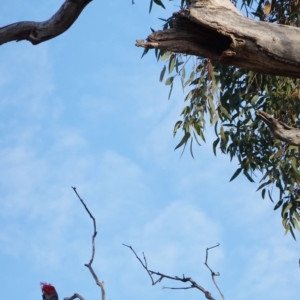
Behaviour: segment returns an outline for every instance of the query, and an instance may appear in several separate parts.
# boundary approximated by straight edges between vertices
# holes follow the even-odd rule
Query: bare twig
[[[174,276],[170,276],[159,272],[153,271],[148,269],[146,257],[145,256],[143,252],[144,261],[144,263],[140,257],[139,257],[131,246],[124,244],[123,243],[124,246],[129,248],[134,254],[139,261],[150,277],[152,282],[152,286],[162,281],[164,278],[172,280],[184,282],[184,283],[189,282],[191,285],[188,287],[181,287],[177,288],[171,287],[163,287],[163,289],[190,289],[195,288],[199,290],[204,293],[205,297],[210,300],[216,300],[212,296],[210,292],[206,290],[200,285],[195,282],[191,277],[186,277],[183,275],[182,277]],[[159,279],[155,280],[153,277],[153,275],[157,275]]]
[[[85,300],[80,294],[76,293],[74,295],[68,298],[69,297],[64,298],[64,300],[70,300],[77,299],[77,298],[81,300]]]
[[[163,289],[169,289],[176,290],[177,289],[181,290],[188,289],[192,289],[193,287],[192,286],[188,287],[167,287],[163,286]]]
[[[209,266],[207,262],[208,262],[208,251],[219,246],[220,246],[219,242],[217,245],[210,247],[206,249],[206,255],[205,264],[210,271],[211,273],[212,279],[221,296],[223,300],[225,299],[221,291],[216,282],[215,277],[216,276],[220,276],[220,273],[219,272],[215,273]]]
[[[93,225],[94,231],[92,237],[92,253],[91,258],[88,264],[86,264],[84,265],[88,268],[92,275],[97,285],[101,288],[102,300],[105,300],[106,296],[105,293],[104,282],[99,280],[97,276],[92,267],[93,259],[94,261],[95,251],[95,239],[97,235],[96,222],[95,218],[93,216],[89,210],[85,203],[79,195],[76,189],[76,187],[72,187],[72,188],[83,205],[90,217],[93,221]],[[79,294],[75,294],[73,295],[77,295]]]

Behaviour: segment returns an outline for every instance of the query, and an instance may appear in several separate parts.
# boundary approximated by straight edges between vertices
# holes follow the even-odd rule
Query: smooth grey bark
[[[157,31],[149,35],[146,41],[137,39],[136,46],[147,48],[153,48],[162,49],[178,53],[184,53],[217,60],[224,64],[243,68],[262,73],[294,77],[300,77],[300,29],[295,27],[257,21],[252,20],[243,16],[239,10],[228,0],[191,0],[191,5],[187,8],[173,14],[174,18],[172,29]]]
[[[24,21],[11,24],[0,28],[0,45],[8,42],[15,41],[19,41],[26,40],[30,42],[34,45],[36,45],[40,43],[56,37],[64,32],[69,29],[76,20],[85,7],[93,0],[66,0],[59,9],[49,20],[41,22],[28,21]]]

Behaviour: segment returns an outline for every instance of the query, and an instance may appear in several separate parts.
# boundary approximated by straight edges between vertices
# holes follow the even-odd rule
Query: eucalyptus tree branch
[[[79,16],[84,9],[92,0],[66,0],[59,9],[51,18],[46,21],[40,22],[31,21],[27,21],[17,22],[0,28],[0,45],[8,42],[15,41],[19,41],[26,40],[30,42],[34,45],[44,42],[48,40],[56,37],[64,32],[70,28]]]
[[[208,262],[208,251],[214,248],[219,247],[220,244],[218,243],[217,245],[210,247],[206,249],[206,257],[205,264],[209,270],[210,270],[213,282],[218,290],[222,298],[222,300],[226,299],[225,298],[216,282],[215,277],[216,276],[220,276],[220,273],[218,272],[216,273],[209,267]]]
[[[143,260],[139,257],[135,251],[131,246],[124,244],[123,243],[124,246],[129,248],[134,254],[143,267],[146,271],[151,279],[152,283],[152,285],[154,285],[161,282],[164,278],[185,283],[190,283],[190,286],[186,287],[181,287],[177,288],[173,287],[162,287],[165,289],[190,289],[195,288],[201,291],[205,295],[206,299],[212,300],[216,299],[211,295],[212,294],[203,287],[197,283],[190,277],[186,277],[183,275],[182,277],[174,276],[170,276],[159,272],[153,271],[148,268],[147,262],[144,252],[143,255]],[[158,276],[158,279],[154,279],[154,275]]]
[[[85,300],[80,294],[76,293],[74,295],[68,298],[69,297],[64,298],[64,300],[70,300],[77,299],[77,298],[81,300]]]
[[[85,264],[85,265],[89,270],[93,277],[96,283],[100,288],[101,290],[102,300],[105,300],[106,298],[105,290],[104,286],[104,282],[99,280],[97,276],[92,267],[93,259],[94,261],[95,251],[95,239],[97,235],[97,232],[96,221],[94,217],[91,213],[83,200],[78,193],[76,189],[76,187],[72,187],[72,188],[76,194],[82,204],[89,215],[93,222],[93,229],[94,229],[92,237],[92,254],[89,263]],[[68,298],[71,299],[75,299],[76,297],[82,300],[84,300],[84,298],[79,298],[82,297],[78,294],[74,294],[72,297],[77,296],[74,298]]]
[[[177,53],[181,53],[199,56],[216,60],[224,64],[243,68],[261,73],[287,76],[292,77],[300,77],[300,52],[296,50],[300,48],[300,42],[299,38],[300,32],[299,28],[271,23],[252,20],[246,17],[232,4],[230,0],[191,0],[189,7],[181,10],[173,14],[172,28],[154,32],[149,35],[146,40],[137,40],[135,45],[139,47],[160,49]]]
[[[300,146],[300,129],[291,127],[284,123],[274,118],[270,115],[267,113],[263,111],[256,111],[256,113],[257,117],[263,121],[269,128],[272,134],[275,139],[278,139],[289,144],[290,145]]]

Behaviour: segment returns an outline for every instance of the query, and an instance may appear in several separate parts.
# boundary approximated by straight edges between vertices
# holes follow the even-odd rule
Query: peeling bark
[[[257,117],[261,119],[269,128],[274,138],[278,139],[287,143],[290,145],[300,146],[300,129],[295,128],[291,127],[284,123],[274,118],[270,115],[263,111],[256,111],[256,113]]]
[[[252,20],[243,16],[239,10],[228,0],[191,0],[191,4],[188,8],[173,14],[174,20],[172,29],[157,31],[149,35],[146,41],[140,40],[136,40],[136,46],[141,47],[162,49],[178,53],[184,53],[217,60],[224,64],[235,66],[262,73],[294,77],[300,77],[300,42],[299,37],[300,33],[300,29],[295,27],[257,21]]]
[[[59,9],[49,20],[42,22],[26,21],[14,23],[4,27],[0,27],[0,45],[8,42],[15,41],[19,41],[26,40],[30,42],[34,45],[36,45],[40,43],[56,37],[64,32],[69,29],[76,20],[85,7],[93,0],[66,0]]]

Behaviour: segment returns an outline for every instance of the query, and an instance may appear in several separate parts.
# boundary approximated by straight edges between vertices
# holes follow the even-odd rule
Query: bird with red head
[[[40,283],[43,295],[43,300],[58,300],[58,295],[54,287],[50,284],[44,283]]]

